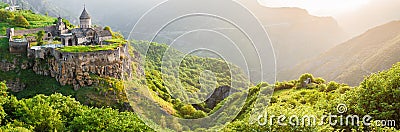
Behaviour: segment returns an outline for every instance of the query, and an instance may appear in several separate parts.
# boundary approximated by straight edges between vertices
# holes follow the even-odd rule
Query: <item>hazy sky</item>
[[[381,25],[394,20],[400,20],[400,13],[398,13],[400,8],[400,0],[258,0],[259,3],[269,7],[296,7],[306,9],[311,15],[320,16],[330,16],[334,17],[343,29],[352,34],[359,34],[367,30],[376,26]],[[79,16],[83,6],[83,3],[86,3],[89,13],[100,20],[104,23],[113,23],[117,20],[125,19],[125,26],[134,23],[145,11],[165,0],[83,0],[48,0],[53,1],[59,6],[73,12],[75,16]],[[117,26],[121,28],[127,28],[122,25]],[[129,19],[126,19],[127,14],[129,14]],[[65,5],[72,5],[70,6],[63,6]]]
[[[354,11],[364,6],[370,2],[370,0],[259,0],[260,3],[266,6],[273,7],[299,7],[308,10],[309,13],[313,15],[322,16],[335,16],[340,15],[344,13]]]

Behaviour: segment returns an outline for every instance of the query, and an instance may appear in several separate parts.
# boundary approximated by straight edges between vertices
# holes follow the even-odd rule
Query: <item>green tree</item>
[[[0,2],[0,9],[5,9],[3,8],[9,7],[9,4],[2,2]]]
[[[2,124],[2,122],[6,115],[7,115],[3,107],[3,103],[4,105],[7,101],[8,92],[7,91],[7,87],[5,83],[6,82],[0,82],[0,124]]]
[[[92,109],[84,111],[81,116],[75,117],[71,124],[70,128],[74,131],[147,131],[152,130],[148,127],[137,118],[137,116],[130,112],[123,112],[119,113],[118,111],[110,109],[111,108],[102,109],[94,108],[96,109]]]
[[[312,74],[307,73],[302,75],[301,75],[299,79],[300,83],[301,83],[307,80],[308,78],[311,79],[311,82],[315,81],[314,80],[314,78]]]
[[[21,15],[17,16],[14,20],[15,27],[16,26],[22,27],[26,27],[30,26],[29,22],[27,20],[24,16]]]
[[[103,30],[106,30],[112,32],[111,27],[107,26],[103,28],[105,29]]]
[[[206,113],[200,110],[198,110],[193,114],[192,118],[195,119],[206,117],[208,115]]]
[[[335,90],[339,88],[340,86],[341,85],[333,81],[330,81],[327,86],[326,91],[326,92],[330,92]]]
[[[366,78],[360,85],[360,86],[349,92],[346,92],[346,98],[348,106],[350,106],[349,110],[351,114],[365,115],[369,115],[378,120],[382,119],[389,120],[396,120],[396,129],[400,128],[400,114],[399,110],[400,106],[400,63],[398,63],[389,70],[380,72],[372,75]]]
[[[4,22],[10,19],[14,19],[15,15],[14,17],[14,13],[8,11],[2,10],[0,10],[0,21]]]
[[[43,41],[45,33],[46,32],[42,30],[38,32],[37,35],[36,40],[37,38],[37,42],[40,47],[41,44],[42,46],[44,42]]]
[[[62,20],[67,27],[67,28],[71,29],[74,28],[74,25],[70,23],[71,22],[65,19],[64,19]]]
[[[52,108],[52,107],[49,102],[45,101],[46,96],[42,95],[38,95],[33,98],[20,100],[17,105],[16,108],[15,112],[13,112],[16,116],[18,120],[22,121],[28,125],[33,126],[35,131],[59,130],[64,130],[64,125],[61,119],[60,111],[56,109]]]
[[[180,112],[182,115],[189,116],[193,115],[196,111],[196,110],[193,106],[188,104],[188,105],[183,106],[180,110]]]
[[[124,37],[121,33],[117,32],[112,32],[113,38],[116,39],[124,39]]]

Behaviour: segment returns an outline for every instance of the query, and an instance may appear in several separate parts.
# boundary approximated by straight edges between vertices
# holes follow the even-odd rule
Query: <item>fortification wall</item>
[[[132,71],[131,60],[128,56],[129,54],[126,46],[113,50],[92,52],[78,53],[71,53],[61,52],[57,50],[51,48],[47,48],[40,50],[30,50],[27,56],[35,58],[35,62],[33,66],[33,70],[36,74],[50,76],[55,78],[62,85],[73,85],[75,89],[85,86],[91,86],[96,83],[97,80],[92,78],[94,74],[94,76],[106,77],[110,77],[119,79],[128,78],[132,76]]]
[[[18,30],[14,30],[14,36],[22,36],[26,34],[36,34],[38,32],[43,30],[44,31],[49,32],[53,34],[53,31],[54,33],[56,29],[55,26],[47,26],[49,27],[36,28],[32,29]]]

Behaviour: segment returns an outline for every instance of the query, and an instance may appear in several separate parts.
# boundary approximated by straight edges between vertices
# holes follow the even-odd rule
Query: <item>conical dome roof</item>
[[[80,19],[90,19],[90,17],[88,13],[84,7],[84,11],[83,9],[81,16],[80,17]]]

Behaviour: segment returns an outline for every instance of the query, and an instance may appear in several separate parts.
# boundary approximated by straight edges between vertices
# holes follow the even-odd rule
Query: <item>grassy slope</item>
[[[16,16],[20,16],[21,15],[25,17],[28,21],[30,25],[27,27],[18,27],[13,25],[13,21],[12,19],[8,19],[10,20],[4,22],[0,22],[0,35],[6,35],[6,29],[10,27],[12,27],[16,29],[16,30],[20,30],[34,28],[38,28],[46,26],[51,25],[56,21],[56,18],[51,17],[33,13],[32,12],[23,10],[23,11],[14,12],[12,13]],[[2,8],[1,10],[3,10]]]
[[[128,42],[123,39],[110,39],[105,41],[110,44],[106,45],[99,45],[79,46],[70,46],[58,48],[61,52],[70,52],[74,53],[79,52],[91,52],[102,51],[113,50],[119,47],[121,47]]]

